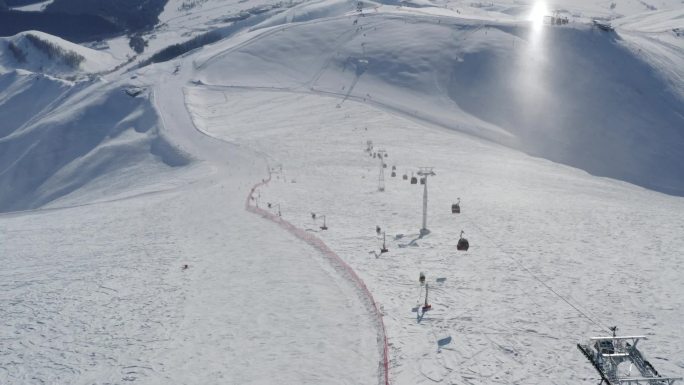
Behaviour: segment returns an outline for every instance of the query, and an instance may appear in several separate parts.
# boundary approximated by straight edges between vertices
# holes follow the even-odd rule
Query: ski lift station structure
[[[643,336],[615,336],[616,327],[612,327],[613,336],[601,337],[590,337],[588,344],[577,344],[578,348],[590,362],[601,377],[599,384],[614,385],[636,384],[651,385],[673,385],[677,380],[681,381],[682,377],[665,377],[660,375],[650,362],[645,359],[637,347],[639,341],[647,338]],[[638,376],[621,376],[618,367],[624,363],[628,363],[630,373],[634,367],[638,372]]]

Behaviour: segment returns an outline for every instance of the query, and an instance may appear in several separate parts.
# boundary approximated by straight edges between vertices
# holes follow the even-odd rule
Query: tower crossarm
[[[618,336],[612,337],[614,336],[608,336],[604,337],[591,337],[590,339],[591,341],[608,340],[630,340],[647,339],[647,337],[643,336]]]
[[[623,377],[616,379],[617,384],[635,384],[658,385],[673,385],[676,381],[680,381],[683,379],[680,377]]]

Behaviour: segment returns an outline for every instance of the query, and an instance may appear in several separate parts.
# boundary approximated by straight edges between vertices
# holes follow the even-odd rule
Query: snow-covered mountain
[[[115,66],[117,62],[109,53],[93,50],[38,31],[29,31],[7,38],[0,38],[0,72],[7,72],[16,69],[22,69],[47,75],[64,77],[81,73],[95,73],[105,71]]]
[[[471,384],[592,383],[598,375],[574,345],[617,325],[621,333],[647,335],[640,345],[650,362],[663,374],[684,375],[682,254],[684,239],[684,8],[681,1],[445,1],[363,2],[332,0],[293,2],[206,0],[170,0],[154,29],[136,36],[138,53],[127,35],[81,46],[34,30],[0,40],[0,259],[5,268],[0,271],[0,383],[142,383]],[[435,168],[429,179],[428,235],[420,237],[423,185],[408,182],[423,165]],[[426,289],[417,282],[420,272],[426,273],[432,311],[422,312]],[[462,229],[471,244],[467,253],[455,250]],[[449,207],[460,198],[462,213],[452,214]],[[615,29],[608,32],[595,26],[594,19]],[[387,158],[372,156],[379,149],[387,150]]]

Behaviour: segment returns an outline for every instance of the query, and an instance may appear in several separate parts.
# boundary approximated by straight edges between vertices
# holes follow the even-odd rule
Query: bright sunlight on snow
[[[545,1],[535,1],[532,7],[532,9],[529,15],[528,20],[532,22],[533,27],[535,31],[541,30],[544,24],[544,19],[549,16],[549,11]]]

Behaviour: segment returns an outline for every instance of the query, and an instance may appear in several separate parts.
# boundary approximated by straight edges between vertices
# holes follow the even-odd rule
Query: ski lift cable
[[[513,257],[490,237],[489,237],[485,231],[466,215],[463,215],[468,221],[472,225],[479,230],[482,235],[490,241],[493,245],[517,264],[534,279],[542,285],[585,318],[601,329],[610,331],[610,328],[591,317],[563,296],[530,270],[518,259]],[[511,251],[521,257],[523,257],[518,251]]]

